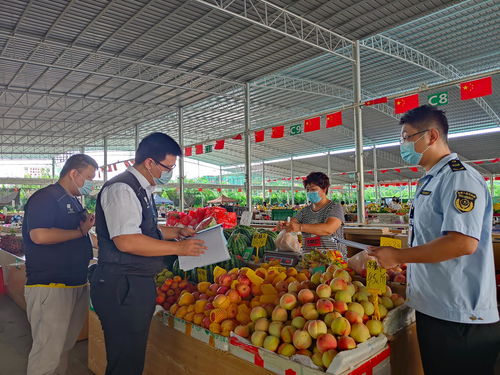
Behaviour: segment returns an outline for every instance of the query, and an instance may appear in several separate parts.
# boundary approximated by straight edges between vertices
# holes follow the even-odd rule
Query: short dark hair
[[[60,173],[60,178],[62,178],[68,174],[71,170],[75,169],[80,171],[86,168],[90,165],[96,169],[98,169],[98,165],[96,161],[91,157],[87,155],[83,154],[75,154],[68,158],[65,163]]]
[[[322,172],[311,172],[306,178],[303,182],[304,187],[307,187],[307,185],[312,184],[316,185],[322,189],[326,189],[327,194],[328,193],[328,189],[330,185],[329,177],[324,173]]]
[[[408,124],[420,131],[424,130],[429,129],[432,123],[436,124],[440,133],[444,140],[447,144],[447,139],[449,127],[447,118],[444,111],[438,109],[434,106],[428,105],[423,105],[413,109],[405,113],[400,120],[400,125]]]
[[[148,158],[151,158],[159,162],[165,159],[166,155],[182,156],[182,151],[178,143],[171,137],[166,134],[159,132],[155,132],[143,138],[139,145],[135,155],[135,163],[139,164],[143,162]]]

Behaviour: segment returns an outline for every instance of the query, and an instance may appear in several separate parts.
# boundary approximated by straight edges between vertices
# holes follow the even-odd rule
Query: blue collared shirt
[[[414,263],[408,265],[408,286],[407,290],[408,304],[420,312],[433,317],[449,321],[464,323],[493,323],[499,320],[496,296],[495,273],[491,234],[492,228],[492,201],[483,177],[473,168],[460,162],[453,152],[439,161],[419,182],[410,217],[410,246],[414,247],[428,243],[450,232],[457,232],[479,240],[477,250],[472,254],[436,263]]]

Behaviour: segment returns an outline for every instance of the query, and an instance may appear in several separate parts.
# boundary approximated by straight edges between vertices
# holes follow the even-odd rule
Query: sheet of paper
[[[202,267],[230,259],[230,255],[227,246],[221,224],[198,232],[193,238],[203,240],[207,249],[204,254],[197,256],[179,256],[179,267],[184,271],[188,271],[198,267]]]
[[[345,245],[351,247],[363,250],[367,250],[371,245],[364,244],[356,242],[343,239],[339,239],[334,237],[332,237],[333,240]]]

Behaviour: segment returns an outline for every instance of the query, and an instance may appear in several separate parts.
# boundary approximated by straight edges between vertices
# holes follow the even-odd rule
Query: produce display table
[[[204,343],[164,325],[159,318],[153,317],[148,342],[145,367],[143,375],[200,375],[204,374],[229,375],[273,375],[272,372],[236,357],[229,353],[215,349]],[[103,375],[105,371],[106,355],[103,335],[100,322],[95,312],[90,311],[89,319],[88,367],[95,375]]]

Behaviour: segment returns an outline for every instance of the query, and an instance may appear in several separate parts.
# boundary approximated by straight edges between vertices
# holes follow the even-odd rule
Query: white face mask
[[[89,195],[92,191],[94,188],[94,182],[91,180],[87,180],[81,173],[77,171],[84,179],[84,185],[81,187],[79,187],[77,183],[73,180],[72,179],[73,182],[77,188],[80,195]]]

